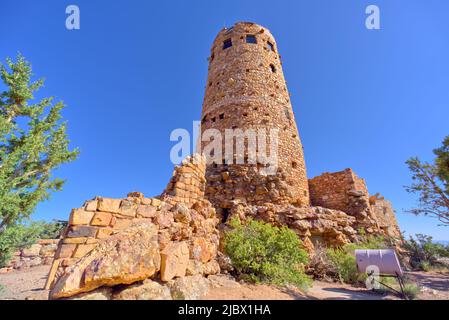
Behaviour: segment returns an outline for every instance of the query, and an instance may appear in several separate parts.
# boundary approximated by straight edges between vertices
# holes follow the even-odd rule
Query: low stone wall
[[[14,269],[18,269],[20,270],[42,265],[48,265],[52,264],[55,253],[60,239],[43,239],[27,248],[25,248],[15,252],[11,260],[8,265],[4,268],[2,268],[2,272],[6,272]]]
[[[132,240],[133,233],[129,234],[129,239],[123,236],[133,228],[144,226],[140,232],[155,229],[156,234],[154,259],[161,261],[150,276],[155,276],[164,281],[168,281],[175,277],[215,274],[219,272],[220,268],[216,260],[219,241],[219,233],[216,227],[219,221],[215,215],[215,210],[210,203],[200,195],[204,190],[204,163],[196,163],[189,157],[181,167],[177,167],[166,191],[161,197],[147,198],[140,192],[132,192],[124,199],[116,199],[97,197],[88,201],[80,208],[71,210],[69,225],[62,237],[46,285],[47,289],[59,288],[52,291],[54,297],[69,296],[90,290],[83,284],[73,292],[63,286],[66,282],[63,277],[69,277],[89,259],[103,259],[109,250],[103,251],[105,246],[112,246],[112,251],[119,250],[116,246],[124,247],[126,242]],[[132,255],[129,260],[140,259],[139,246],[146,246],[136,237],[135,244],[122,254]],[[182,195],[178,192],[171,194],[175,190],[190,190]],[[122,279],[117,283],[130,284],[129,279]],[[112,285],[109,281],[103,285]],[[114,260],[120,261],[119,255]]]
[[[370,203],[370,207],[376,218],[379,226],[383,231],[387,235],[392,238],[400,239],[402,237],[400,229],[399,229],[394,210],[392,206],[391,202],[385,199],[379,194],[375,194],[369,198]]]
[[[391,203],[382,198],[375,197],[370,197],[366,184],[364,179],[359,178],[351,169],[346,169],[342,171],[331,173],[326,173],[309,180],[309,186],[312,205],[343,211],[349,215],[355,217],[355,223],[351,226],[355,229],[363,228],[368,234],[377,234],[400,239],[401,235],[399,229]]]

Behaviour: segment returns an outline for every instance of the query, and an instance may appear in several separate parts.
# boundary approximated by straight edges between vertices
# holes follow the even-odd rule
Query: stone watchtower
[[[225,129],[257,130],[262,128],[278,130],[278,162],[275,174],[261,174],[260,169],[267,165],[262,163],[247,163],[248,154],[245,150],[245,164],[228,164],[224,162],[208,164],[206,172],[207,185],[206,196],[218,209],[222,208],[225,216],[233,201],[241,201],[251,205],[260,205],[265,203],[284,204],[293,204],[299,206],[309,206],[310,201],[303,150],[295,121],[276,43],[269,30],[255,23],[239,22],[232,27],[221,30],[212,45],[209,61],[208,77],[202,111],[201,128],[202,134],[207,129],[217,129],[223,134],[223,143]],[[270,150],[269,138],[267,137],[267,149]],[[203,145],[203,152],[207,143],[208,139]],[[225,152],[223,147],[223,160]]]

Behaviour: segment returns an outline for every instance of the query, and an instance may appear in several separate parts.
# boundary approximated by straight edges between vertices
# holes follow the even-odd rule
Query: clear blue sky
[[[316,1],[111,1],[63,0],[45,1],[2,0],[0,7],[0,59],[15,55],[19,51],[32,62],[36,74],[47,79],[41,95],[54,95],[69,105],[63,114],[68,121],[72,146],[82,149],[79,159],[55,172],[68,180],[64,190],[53,195],[51,200],[39,205],[33,219],[67,219],[70,209],[95,196],[124,197],[128,191],[142,191],[148,196],[160,194],[172,174],[169,152],[174,143],[169,141],[170,132],[176,128],[191,128],[193,120],[199,120],[207,73],[207,59],[212,41],[221,28],[237,21],[253,21],[268,27],[276,38],[282,56],[284,71],[304,146],[308,175],[312,177],[326,171],[337,171],[351,166],[358,175],[366,179],[370,193],[380,192],[394,203],[401,228],[408,233],[427,233],[440,240],[449,239],[449,228],[437,227],[436,221],[429,218],[419,218],[403,213],[403,209],[413,207],[416,199],[405,192],[403,186],[410,183],[410,175],[404,162],[411,156],[418,156],[425,160],[432,160],[432,149],[439,146],[445,135],[449,135],[449,1],[409,1],[390,0]],[[81,31],[68,31],[65,27],[65,7],[70,4],[77,4],[81,11]],[[370,4],[379,5],[381,12],[381,30],[374,31],[365,29],[365,7]]]

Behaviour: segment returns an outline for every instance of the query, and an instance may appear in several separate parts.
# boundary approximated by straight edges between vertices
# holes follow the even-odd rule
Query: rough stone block
[[[77,245],[75,244],[62,244],[59,248],[56,255],[57,258],[71,258],[75,250]]]
[[[98,230],[97,237],[99,239],[105,239],[109,237],[112,234],[113,230],[109,228],[101,228]]]
[[[78,238],[64,238],[62,241],[62,243],[67,244],[84,244],[87,240],[88,239],[84,237],[80,237]]]
[[[153,206],[149,205],[140,205],[137,210],[137,217],[151,218],[155,217],[157,212],[157,208]]]
[[[120,212],[119,208],[120,208],[121,199],[103,198],[99,198],[98,201],[98,210],[101,211],[109,212],[114,213],[118,213]]]
[[[91,221],[93,216],[94,216],[94,212],[90,211],[86,211],[82,209],[73,209],[71,212],[69,220],[69,224],[72,225],[89,225],[90,221]]]
[[[121,218],[116,218],[114,226],[115,231],[116,230],[122,230],[127,228],[131,225],[132,221],[131,219]]]
[[[74,253],[73,257],[76,258],[82,258],[96,247],[96,244],[82,244],[78,245]]]
[[[98,203],[97,199],[95,199],[93,200],[87,201],[85,205],[85,210],[88,211],[96,211],[98,207]]]
[[[96,226],[109,226],[110,222],[112,218],[112,214],[108,212],[96,212],[92,219],[91,224],[91,225]]]
[[[168,281],[176,277],[181,277],[185,276],[189,260],[189,250],[188,246],[186,242],[180,242],[174,243],[174,242],[168,244],[161,252],[161,281]]]
[[[95,238],[98,229],[96,227],[90,226],[71,226],[68,232],[67,237],[70,238],[89,237]]]

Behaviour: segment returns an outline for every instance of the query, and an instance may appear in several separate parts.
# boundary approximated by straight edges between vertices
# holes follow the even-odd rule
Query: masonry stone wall
[[[69,224],[63,235],[55,255],[46,286],[47,289],[51,288],[59,277],[69,271],[71,267],[95,248],[101,242],[106,240],[116,233],[126,229],[136,223],[151,223],[158,227],[158,237],[159,247],[162,251],[165,246],[173,242],[186,242],[190,251],[191,259],[188,266],[190,274],[201,273],[213,274],[219,271],[219,267],[215,259],[219,242],[218,230],[215,228],[219,220],[215,216],[215,211],[209,202],[201,196],[204,192],[205,186],[205,163],[189,157],[183,162],[182,166],[175,168],[174,174],[164,193],[160,197],[146,198],[141,192],[131,192],[126,198],[120,199],[97,197],[86,202],[82,207],[72,210],[69,220]]]
[[[8,264],[5,268],[0,268],[0,273],[8,272],[14,269],[18,269],[20,270],[42,265],[48,265],[52,264],[55,253],[60,239],[42,239],[28,247],[15,252],[12,258]]]
[[[309,194],[303,150],[295,120],[286,83],[284,79],[278,48],[275,40],[268,29],[253,23],[239,22],[231,28],[220,31],[213,43],[209,60],[209,71],[202,111],[201,130],[204,134],[205,129],[217,129],[224,135],[226,129],[241,129],[244,133],[247,129],[262,130],[268,133],[273,129],[278,129],[278,168],[274,175],[262,175],[260,169],[265,167],[266,163],[248,163],[250,158],[246,149],[243,156],[245,164],[227,164],[219,158],[218,164],[211,164],[207,166],[206,176],[207,180],[206,196],[218,208],[230,208],[233,200],[243,201],[249,204],[261,204],[265,203],[292,204],[303,206],[309,206]],[[267,138],[267,150],[270,150],[270,142]],[[224,159],[225,150],[221,150]],[[232,41],[232,46],[226,47]],[[207,157],[217,157],[213,154]]]

